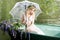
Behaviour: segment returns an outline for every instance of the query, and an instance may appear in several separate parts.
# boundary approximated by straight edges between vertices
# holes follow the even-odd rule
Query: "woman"
[[[29,32],[37,32],[35,33],[45,35],[39,28],[34,25],[35,15],[35,13],[34,13],[36,9],[37,8],[33,5],[29,5],[28,8],[27,8],[25,13],[22,17],[22,23],[26,25],[26,30]]]

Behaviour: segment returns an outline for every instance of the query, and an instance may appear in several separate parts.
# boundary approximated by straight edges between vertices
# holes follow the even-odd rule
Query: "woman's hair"
[[[30,5],[26,8],[29,9],[35,9],[37,8],[33,5]]]

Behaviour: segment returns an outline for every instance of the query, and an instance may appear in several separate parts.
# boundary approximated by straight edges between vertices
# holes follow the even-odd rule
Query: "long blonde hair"
[[[36,12],[36,7],[33,5],[29,5],[27,9],[27,10],[30,9],[28,10],[35,9]],[[35,12],[33,15],[34,21],[35,19]]]
[[[26,8],[29,9],[35,9],[36,11],[36,7],[34,5],[30,5]]]

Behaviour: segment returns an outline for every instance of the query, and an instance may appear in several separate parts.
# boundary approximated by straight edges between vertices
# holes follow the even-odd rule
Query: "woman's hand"
[[[33,22],[29,21],[26,23],[28,27],[32,25],[32,23]]]

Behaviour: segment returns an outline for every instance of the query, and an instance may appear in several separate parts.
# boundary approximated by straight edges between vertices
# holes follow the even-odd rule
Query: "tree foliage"
[[[53,16],[55,12],[56,14],[56,12],[58,9],[58,8],[57,4],[55,0],[28,0],[34,2],[35,2],[39,4],[42,11],[43,15],[48,15],[46,14],[51,15],[53,14]],[[20,1],[24,1],[22,0],[0,0],[0,21],[5,20],[7,20],[13,17],[9,14],[9,12],[16,3],[16,2]]]
[[[53,14],[54,13],[58,10],[58,8],[57,4],[55,0],[40,0],[40,5],[43,12],[44,13],[48,14],[49,15]]]

